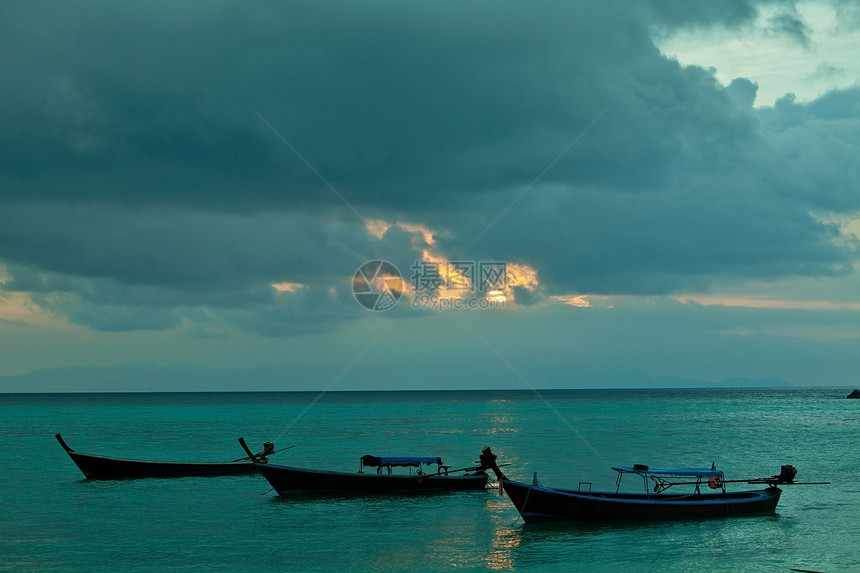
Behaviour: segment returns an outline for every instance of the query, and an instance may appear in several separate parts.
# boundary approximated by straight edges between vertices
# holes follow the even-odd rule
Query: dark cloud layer
[[[432,3],[366,2],[210,3],[202,10],[169,3],[75,4],[20,3],[0,17],[0,71],[5,79],[0,110],[0,259],[11,277],[4,289],[37,294],[45,306],[98,329],[174,328],[191,320],[205,337],[224,325],[276,336],[336,327],[339,320],[356,318],[346,283],[358,264],[378,257],[409,265],[415,235],[392,229],[381,241],[367,232],[359,216],[425,224],[436,230],[445,253],[467,259],[512,260],[537,267],[547,292],[663,293],[706,288],[715,280],[847,273],[855,251],[835,240],[838,230],[813,215],[850,214],[860,209],[860,89],[836,91],[805,104],[786,96],[771,108],[754,109],[756,85],[742,77],[723,87],[709,70],[681,64],[660,54],[650,35],[686,27],[741,27],[759,13],[754,1],[644,3]],[[810,30],[787,2],[771,25],[802,43]],[[278,294],[268,285],[279,282],[303,283],[299,291]],[[516,199],[514,206],[487,231],[489,224]],[[315,173],[280,138],[300,152]]]
[[[745,3],[728,2],[717,11],[663,4],[630,8],[627,4],[575,5],[549,3],[536,7],[494,3],[408,5],[388,1],[349,5],[318,2],[281,5],[211,5],[204,15],[134,3],[86,12],[60,4],[48,23],[41,8],[22,9],[5,32],[7,53],[25,48],[30,57],[7,65],[17,89],[10,88],[3,154],[9,158],[10,194],[56,200],[90,198],[131,203],[152,201],[242,209],[320,202],[319,181],[255,119],[250,107],[258,109],[356,204],[429,207],[442,195],[495,191],[501,184],[526,184],[573,136],[607,108],[616,128],[558,167],[552,177],[577,182],[630,172],[629,184],[656,173],[677,154],[677,138],[697,138],[703,129],[733,129],[711,114],[726,115],[711,76],[694,69],[684,69],[660,56],[649,35],[649,20],[723,24],[752,16],[754,9]],[[630,169],[631,155],[650,168]]]

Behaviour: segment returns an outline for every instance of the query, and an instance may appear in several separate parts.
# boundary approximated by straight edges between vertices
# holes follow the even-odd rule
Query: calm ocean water
[[[615,390],[448,392],[284,393],[0,395],[0,571],[399,571],[414,570],[589,571],[860,571],[860,447],[860,402],[844,399],[850,388],[815,389]],[[615,487],[610,465],[709,466],[713,462],[730,478],[767,477],[789,462],[799,468],[798,481],[832,481],[826,486],[786,486],[775,515],[708,521],[610,525],[523,525],[512,505],[495,490],[438,495],[284,499],[272,494],[262,476],[87,482],[53,438],[60,431],[72,447],[83,452],[142,459],[218,461],[240,458],[239,435],[258,448],[266,439],[293,448],[274,457],[278,464],[356,471],[362,454],[432,455],[457,468],[474,462],[483,446],[491,445],[513,479],[530,480],[534,471],[543,484],[574,488],[579,481],[593,481],[595,489]]]

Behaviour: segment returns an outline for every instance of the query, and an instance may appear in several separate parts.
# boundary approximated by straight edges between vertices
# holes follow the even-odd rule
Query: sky
[[[795,386],[857,386],[860,356],[860,2],[844,0],[805,2],[757,1],[437,2],[140,2],[8,2],[0,4],[0,321],[0,390],[32,391],[30,373],[53,372],[64,390],[85,390],[93,367],[115,373],[101,390],[161,389],[161,373],[174,390],[334,390],[600,387],[632,380],[682,378],[711,382],[778,377]],[[133,371],[151,374],[151,382],[128,382]]]

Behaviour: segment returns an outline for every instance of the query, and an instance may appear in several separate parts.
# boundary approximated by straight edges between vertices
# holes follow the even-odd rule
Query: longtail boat
[[[535,476],[532,484],[515,481],[506,477],[496,462],[496,455],[486,446],[480,457],[481,463],[494,472],[499,481],[500,488],[509,498],[525,522],[639,520],[706,518],[767,514],[774,512],[782,492],[778,485],[801,484],[794,481],[797,471],[792,465],[782,465],[780,474],[769,477],[744,480],[725,480],[723,472],[714,468],[681,468],[659,469],[637,464],[631,467],[612,467],[617,472],[616,491],[592,491],[590,482],[582,482],[576,490],[541,486]],[[643,493],[620,492],[621,480],[626,474],[642,478],[645,488]],[[766,485],[765,489],[731,492],[726,492],[726,483],[741,483]],[[682,486],[692,487],[692,491],[667,493],[668,488]]]
[[[96,480],[142,478],[205,477],[257,473],[257,465],[263,465],[267,460],[266,456],[276,453],[272,442],[265,442],[263,451],[255,455],[255,463],[246,457],[228,462],[200,463],[188,462],[146,461],[108,457],[77,452],[67,445],[59,432],[54,436],[86,478]]]
[[[367,455],[360,458],[359,471],[355,473],[292,467],[267,463],[256,463],[257,455],[251,452],[244,440],[240,438],[240,443],[249,457],[279,495],[348,493],[373,494],[430,492],[485,489],[489,478],[484,467],[479,465],[452,470],[438,457],[395,456],[381,456]],[[409,468],[411,473],[392,473],[392,468]],[[435,470],[423,471],[424,466],[435,466]],[[372,472],[365,472],[364,468],[377,468]]]

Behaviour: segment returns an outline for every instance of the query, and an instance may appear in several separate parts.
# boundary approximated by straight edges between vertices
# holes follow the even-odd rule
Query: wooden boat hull
[[[66,444],[60,434],[56,434],[57,439],[75,464],[88,479],[100,480],[119,479],[152,478],[203,477],[248,474],[258,473],[255,464],[251,462],[199,463],[143,461],[107,457],[76,452]]]
[[[536,486],[505,479],[502,483],[504,491],[509,497],[525,522],[558,521],[603,521],[626,520],[688,519],[728,517],[774,513],[782,490],[776,487],[742,492],[696,494],[640,494],[605,492],[584,492]]]
[[[258,469],[280,495],[336,493],[401,493],[476,490],[484,489],[488,481],[487,473],[481,472],[464,475],[438,475],[354,473],[307,469],[269,464],[258,464]]]

